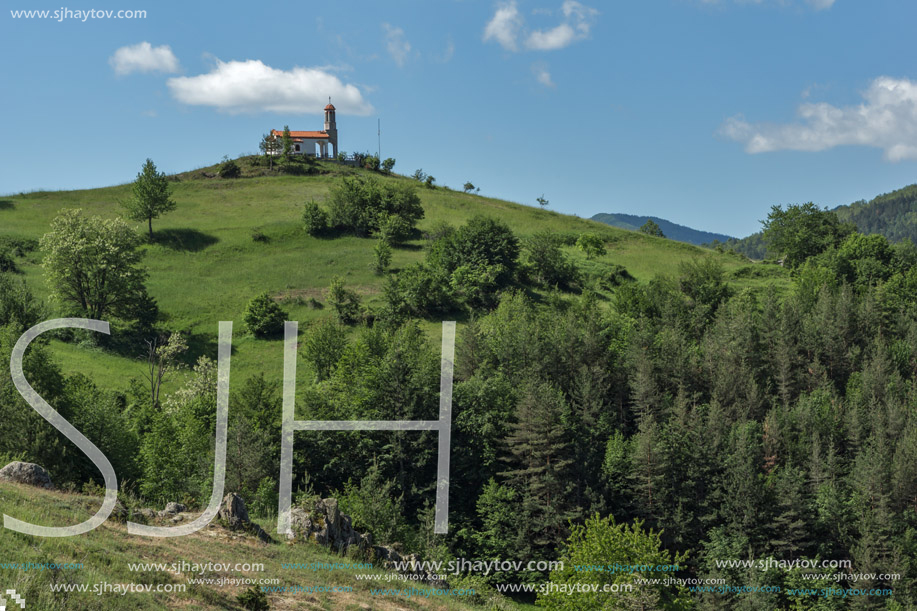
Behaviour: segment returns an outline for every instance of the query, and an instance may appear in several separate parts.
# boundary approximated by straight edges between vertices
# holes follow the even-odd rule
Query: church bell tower
[[[329,96],[329,103],[324,109],[324,130],[328,135],[332,150],[332,157],[336,159],[338,152],[338,136],[335,118],[335,107],[332,105]]]

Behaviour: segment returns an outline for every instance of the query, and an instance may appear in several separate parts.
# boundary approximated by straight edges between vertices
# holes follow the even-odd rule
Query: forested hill
[[[833,210],[841,220],[853,222],[862,233],[874,233],[883,235],[891,241],[896,242],[906,238],[917,243],[917,183],[876,197],[868,202],[861,200],[848,205],[840,206]]]
[[[660,228],[663,233],[667,238],[696,245],[702,245],[716,240],[724,242],[733,238],[727,235],[698,230],[656,217],[644,216],[620,213],[598,213],[590,219],[616,227],[636,231],[649,220],[653,220]]]
[[[917,183],[876,197],[869,201],[861,200],[848,205],[837,206],[833,210],[841,221],[852,222],[862,234],[883,234],[891,243],[907,239],[917,243]],[[728,249],[733,249],[753,259],[763,259],[766,255],[766,247],[760,231],[743,238],[726,240],[724,246]],[[702,245],[715,246],[715,244],[708,243]]]

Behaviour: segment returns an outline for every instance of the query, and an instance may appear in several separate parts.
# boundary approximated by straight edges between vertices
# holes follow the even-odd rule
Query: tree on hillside
[[[269,169],[273,170],[273,159],[282,150],[282,144],[278,138],[271,131],[263,136],[259,146],[260,149],[269,162]]]
[[[62,211],[51,223],[51,231],[43,236],[40,243],[45,255],[43,265],[47,281],[57,299],[68,306],[73,306],[88,318],[104,320],[109,314],[123,319],[134,320],[145,316],[147,310],[155,310],[155,306],[147,295],[144,283],[146,273],[139,265],[142,255],[137,249],[140,239],[130,226],[120,219],[106,219],[99,217],[85,217],[79,209]]]
[[[794,268],[800,265],[808,258],[839,244],[849,235],[855,231],[855,227],[849,223],[842,223],[834,213],[824,209],[820,209],[810,202],[802,205],[789,205],[785,210],[780,206],[774,205],[766,220],[762,221],[764,238],[770,251],[784,260],[785,265]]]
[[[589,260],[606,254],[606,248],[603,240],[597,235],[593,233],[586,233],[579,236],[576,243],[576,247],[584,253]]]
[[[282,156],[285,161],[290,161],[293,151],[293,141],[290,130],[288,125],[284,125],[281,141],[282,147]]]
[[[652,236],[664,238],[665,236],[662,231],[658,224],[651,219],[649,219],[640,227],[640,231],[644,233]]]
[[[547,207],[548,203],[549,205],[549,200],[548,200],[544,198],[544,194],[543,194],[537,198],[536,199],[537,203],[543,208]]]
[[[464,183],[463,190],[466,193],[470,192],[475,190],[475,185],[470,181],[466,181],[466,183]]]
[[[153,237],[152,220],[169,211],[175,210],[176,204],[171,198],[171,189],[165,174],[158,171],[152,160],[147,158],[132,187],[132,198],[123,204],[127,211],[127,218],[136,221],[147,221],[150,241]]]

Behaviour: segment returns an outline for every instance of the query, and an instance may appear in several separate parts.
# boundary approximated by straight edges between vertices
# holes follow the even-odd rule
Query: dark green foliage
[[[516,269],[520,248],[519,241],[506,224],[494,218],[482,216],[475,216],[464,225],[436,242],[433,246],[429,259],[450,274],[461,266],[482,267],[496,267],[496,282],[498,286],[505,286],[511,281]]]
[[[840,222],[835,214],[825,209],[820,209],[810,202],[802,205],[789,205],[785,210],[780,206],[773,206],[766,220],[762,222],[763,228],[763,236],[768,248],[775,256],[783,258],[785,265],[794,268],[800,265],[808,258],[823,252],[832,246],[836,246],[855,230],[852,224]]]
[[[243,319],[248,329],[254,336],[262,338],[280,334],[283,329],[284,321],[288,319],[288,315],[268,293],[262,293],[251,300],[246,307]]]
[[[391,173],[397,161],[393,158],[386,158],[381,164],[381,169],[387,173]]]
[[[527,274],[534,283],[540,286],[567,289],[578,283],[578,272],[575,266],[561,251],[559,243],[550,232],[539,232],[526,240],[524,251],[525,255],[524,262]]]
[[[306,232],[311,236],[315,237],[320,236],[327,232],[329,228],[329,223],[328,214],[320,207],[313,200],[304,205],[302,218]]]
[[[239,178],[241,175],[241,169],[236,161],[225,156],[224,159],[219,168],[218,172],[220,177],[226,179]]]
[[[312,366],[318,381],[328,379],[333,372],[347,345],[347,333],[345,328],[336,321],[327,318],[319,321],[310,326],[302,346],[302,355]]]
[[[34,299],[24,280],[16,278],[7,273],[0,273],[0,327],[9,326],[13,329],[22,332],[45,319],[44,307]]]
[[[332,280],[329,290],[329,303],[334,309],[339,322],[343,324],[352,324],[358,321],[361,316],[361,301],[358,294],[351,290],[346,288],[341,277],[335,277]]]
[[[649,219],[640,227],[640,231],[646,234],[651,236],[664,238],[665,236],[662,230],[656,222],[651,219]]]
[[[158,218],[163,214],[175,209],[176,204],[171,198],[171,186],[165,174],[158,171],[155,165],[151,159],[147,158],[132,187],[132,198],[123,203],[129,219],[137,221],[147,221],[148,225],[149,239],[153,239],[152,220]]]
[[[329,224],[332,228],[365,236],[380,230],[383,223],[391,216],[399,217],[412,229],[424,215],[419,196],[410,184],[399,182],[382,182],[376,179],[366,179],[359,177],[344,177],[338,185],[331,190],[328,200],[328,212]]]
[[[248,611],[268,611],[270,606],[267,594],[256,586],[252,586],[236,596],[238,604],[244,609]]]
[[[0,249],[0,273],[9,272],[14,272],[18,271],[14,260],[9,250],[5,249]]]

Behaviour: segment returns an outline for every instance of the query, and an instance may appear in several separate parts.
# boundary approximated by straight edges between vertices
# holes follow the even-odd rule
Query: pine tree
[[[171,188],[165,174],[158,171],[155,165],[151,159],[147,158],[132,187],[132,198],[123,204],[127,211],[128,219],[148,222],[149,238],[153,240],[152,220],[175,209],[176,204],[171,198]]]

